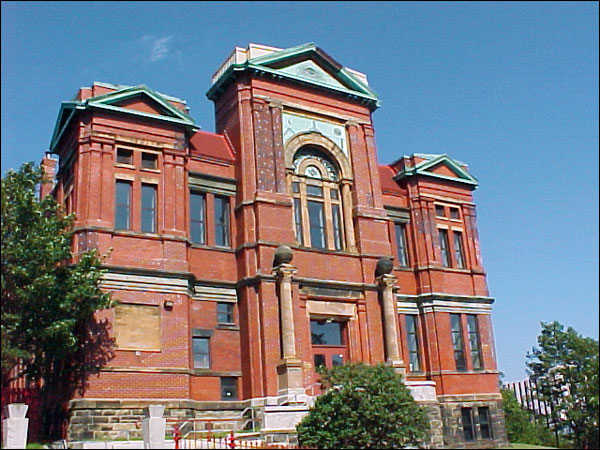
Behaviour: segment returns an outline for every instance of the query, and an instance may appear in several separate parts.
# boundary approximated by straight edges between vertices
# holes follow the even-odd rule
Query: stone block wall
[[[471,399],[460,396],[455,396],[452,398],[445,398],[444,401],[440,402],[441,416],[443,424],[444,448],[475,448],[479,449],[484,448],[495,448],[508,445],[507,435],[505,429],[505,424],[501,401],[494,399]],[[475,440],[471,441],[465,441],[461,413],[461,408],[475,408],[488,406],[490,415],[490,424],[492,432],[492,439],[482,439],[480,428],[476,414],[473,421],[474,425]]]

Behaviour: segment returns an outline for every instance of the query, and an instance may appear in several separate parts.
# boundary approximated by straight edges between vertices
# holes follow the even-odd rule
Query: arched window
[[[300,244],[308,247],[335,250],[342,250],[345,246],[342,205],[342,197],[339,184],[340,178],[338,169],[328,156],[316,146],[304,146],[295,153],[293,161],[293,172],[291,176],[291,191],[294,203],[294,215],[296,239]]]

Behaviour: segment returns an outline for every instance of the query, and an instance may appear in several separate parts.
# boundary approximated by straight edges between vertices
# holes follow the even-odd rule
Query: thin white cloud
[[[150,52],[149,59],[150,62],[155,62],[161,60],[165,58],[170,54],[171,48],[170,44],[172,40],[173,36],[157,37],[153,35],[147,35],[142,36],[142,42],[149,47]]]

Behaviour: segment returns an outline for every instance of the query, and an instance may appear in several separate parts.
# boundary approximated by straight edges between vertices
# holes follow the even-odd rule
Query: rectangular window
[[[193,348],[194,368],[199,368],[206,369],[210,368],[210,357],[209,338],[205,337],[193,337]]]
[[[337,200],[339,196],[338,191],[337,189],[331,188],[330,189],[330,198],[336,200]]]
[[[115,216],[115,229],[122,230],[128,230],[131,228],[130,217],[131,194],[132,186],[130,182],[118,180],[116,182]]]
[[[343,336],[342,338],[343,323],[334,321],[320,320],[310,320],[311,336],[311,341],[312,345],[339,346],[343,346]]]
[[[238,400],[237,385],[237,377],[220,377],[221,385],[221,394],[222,400],[229,400],[231,401]]]
[[[444,229],[438,229],[440,245],[442,264],[445,267],[451,267],[449,248],[448,232]]]
[[[142,152],[142,168],[147,169],[157,169],[157,165],[158,155],[153,153],[150,153]]]
[[[133,163],[133,152],[132,150],[122,149],[117,149],[117,156],[116,160],[117,164],[125,164],[132,165]]]
[[[323,188],[319,186],[309,185],[306,186],[308,196],[321,197],[323,197]]]
[[[435,205],[436,216],[441,217],[446,217],[445,212],[445,207],[442,205]]]
[[[292,192],[295,193],[300,193],[300,189],[299,184],[298,182],[292,182]]]
[[[472,408],[461,408],[461,413],[463,429],[465,441],[474,441],[475,437],[474,434],[474,428],[472,412]]]
[[[342,250],[342,234],[340,212],[340,208],[338,204],[333,204],[332,207],[333,230],[334,236],[334,244],[336,250]]]
[[[326,366],[326,362],[325,355],[321,354],[315,354],[314,357],[314,365],[315,369],[319,368],[320,367],[324,367]]]
[[[206,213],[205,200],[205,195],[201,193],[191,192],[190,195],[190,236],[193,243],[205,244],[205,217]]]
[[[480,428],[481,438],[484,439],[492,439],[493,437],[491,427],[489,411],[489,407],[478,407],[478,416]]]
[[[473,369],[482,369],[479,335],[478,331],[477,316],[470,314],[467,316],[467,320],[468,336],[469,340],[471,357],[473,366]]]
[[[462,233],[458,231],[453,231],[454,241],[455,260],[458,268],[465,268],[464,252],[463,248]]]
[[[214,200],[215,222],[215,244],[218,246],[227,247],[230,245],[229,240],[229,198],[227,197],[215,195]]]
[[[420,371],[419,345],[417,333],[417,315],[406,315],[406,326],[407,338],[409,357],[409,371],[412,372]]]
[[[326,248],[324,212],[324,207],[322,202],[308,201],[309,222],[310,226],[311,247],[318,248]]]
[[[156,233],[156,185],[142,184],[142,232],[151,233]]]
[[[401,223],[395,223],[395,230],[397,249],[397,265],[404,267],[408,266],[408,262],[406,242],[406,230],[405,224]]]
[[[453,346],[454,350],[454,354],[456,365],[456,370],[465,370],[466,368],[462,335],[461,314],[451,314],[451,323]]]
[[[218,323],[225,323],[229,324],[234,323],[233,310],[234,304],[226,302],[217,302],[217,319]]]
[[[459,213],[459,209],[458,208],[450,207],[450,215],[451,219],[459,219],[460,217]]]
[[[304,244],[303,240],[302,225],[302,219],[301,202],[299,198],[294,198],[294,215],[295,225],[296,239],[300,244]]]

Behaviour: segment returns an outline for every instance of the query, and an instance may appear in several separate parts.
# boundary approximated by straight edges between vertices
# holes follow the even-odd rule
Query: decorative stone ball
[[[393,262],[391,258],[387,257],[382,257],[378,260],[375,273],[377,277],[382,275],[391,273],[393,269]]]
[[[291,248],[287,246],[282,245],[275,250],[273,263],[273,267],[276,267],[282,264],[286,264],[292,261],[293,257],[293,252]]]

